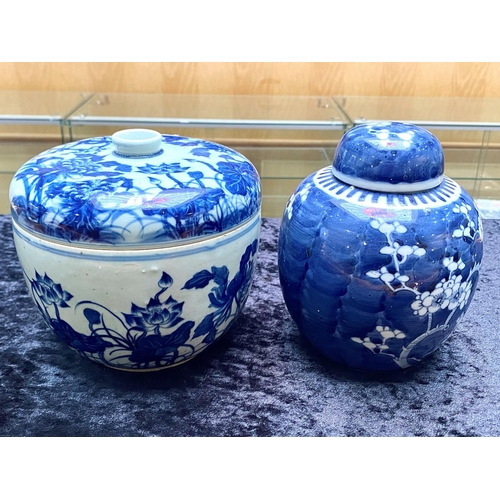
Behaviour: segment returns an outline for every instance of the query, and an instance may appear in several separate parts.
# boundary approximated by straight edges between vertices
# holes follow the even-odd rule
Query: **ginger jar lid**
[[[345,133],[336,149],[332,168],[334,176],[346,183],[362,189],[389,192],[416,192],[434,188],[442,182],[444,170],[444,156],[442,146],[436,137],[425,129],[408,123],[396,122],[370,122],[354,127]]]
[[[150,245],[170,243],[179,240],[193,240],[224,232],[245,222],[259,212],[261,201],[261,188],[259,176],[255,168],[244,156],[224,146],[203,140],[173,135],[164,135],[149,129],[131,129],[118,132],[111,136],[92,138],[58,146],[36,156],[21,167],[12,180],[9,194],[13,219],[22,227],[47,237],[78,244],[99,245]]]

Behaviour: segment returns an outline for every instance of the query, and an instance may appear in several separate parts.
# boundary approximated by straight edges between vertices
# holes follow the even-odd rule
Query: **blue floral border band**
[[[153,260],[164,254],[166,247],[156,248],[122,250],[118,251],[114,249],[105,248],[69,246],[63,243],[54,243],[29,232],[24,228],[19,228],[15,222],[12,227],[13,232],[16,236],[35,247],[55,255],[66,256],[79,259],[115,262],[137,262]],[[205,240],[203,246],[195,246],[191,244],[174,246],[170,248],[170,259],[174,253],[178,257],[191,256],[232,243],[253,230],[262,223],[259,211],[252,219],[224,234]],[[201,241],[195,241],[191,243],[201,243]],[[218,237],[223,235],[223,239]]]

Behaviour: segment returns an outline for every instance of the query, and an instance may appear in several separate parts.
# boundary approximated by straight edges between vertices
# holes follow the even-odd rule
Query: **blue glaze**
[[[14,220],[27,229],[46,236],[67,242],[97,245],[145,245],[198,238],[226,231],[250,219],[260,209],[261,191],[259,176],[252,164],[240,154],[226,147],[206,141],[164,134],[161,138],[161,149],[155,153],[141,156],[125,156],[117,153],[110,137],[93,138],[55,147],[37,156],[21,167],[14,177],[10,189],[11,210]]]
[[[359,369],[373,371],[389,371],[409,368],[428,356],[448,338],[465,313],[473,297],[478,280],[483,251],[482,228],[477,209],[471,197],[454,181],[446,177],[438,187],[419,193],[392,193],[364,190],[344,183],[335,178],[331,168],[327,167],[307,177],[296,189],[287,204],[280,229],[278,255],[280,281],[286,305],[299,330],[319,351],[332,360]]]
[[[333,163],[334,174],[348,176],[365,182],[376,183],[388,183],[394,186],[403,183],[418,183],[431,180],[439,180],[444,171],[444,157],[441,145],[435,136],[423,128],[410,124],[395,122],[376,122],[355,126],[344,135],[337,148]]]
[[[131,303],[128,311],[113,311],[104,305],[96,302],[91,297],[77,302],[69,289],[62,283],[57,283],[49,276],[35,271],[34,279],[27,278],[31,294],[45,321],[59,339],[86,358],[113,368],[128,370],[147,370],[164,368],[182,363],[214,342],[231,327],[243,307],[248,296],[255,266],[258,243],[256,238],[245,250],[241,256],[238,270],[230,280],[228,268],[224,265],[219,267],[213,266],[198,271],[182,285],[182,290],[195,294],[199,302],[200,296],[197,290],[206,290],[205,296],[210,305],[209,313],[201,317],[187,317],[184,308],[185,301],[172,296],[169,290],[174,283],[173,278],[165,271],[158,275],[158,292],[150,299]],[[71,310],[74,318],[83,319],[87,327],[79,330],[63,319],[61,312],[62,308]]]

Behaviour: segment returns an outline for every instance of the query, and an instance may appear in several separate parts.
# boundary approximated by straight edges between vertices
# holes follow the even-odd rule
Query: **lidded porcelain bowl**
[[[435,351],[452,333],[466,312],[476,290],[483,251],[482,227],[477,207],[469,194],[455,181],[444,175],[444,155],[440,142],[429,131],[411,124],[396,122],[376,122],[355,126],[344,135],[337,147],[333,163],[304,179],[289,199],[281,223],[278,248],[280,281],[286,305],[300,332],[323,354],[334,361],[362,370],[383,371],[405,369],[415,365]]]
[[[249,293],[256,261],[260,231],[261,186],[258,172],[244,156],[224,146],[203,140],[172,135],[162,135],[153,130],[133,129],[118,132],[111,137],[97,137],[55,147],[35,157],[20,168],[9,187],[15,246],[31,296],[47,324],[60,339],[83,356],[112,368],[133,371],[150,371],[174,366],[189,360],[227,332],[244,306]]]

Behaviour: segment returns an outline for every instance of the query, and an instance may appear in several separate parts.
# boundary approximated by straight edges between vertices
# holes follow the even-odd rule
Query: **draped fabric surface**
[[[0,436],[496,436],[500,435],[500,350],[496,344],[500,336],[500,264],[497,257],[500,246],[500,220],[485,220],[485,253],[478,289],[469,310],[449,341],[430,358],[418,367],[404,372],[376,375],[353,371],[334,364],[315,352],[300,336],[285,307],[280,288],[277,270],[278,219],[264,219],[256,274],[251,293],[243,313],[227,335],[192,361],[178,367],[150,373],[131,373],[115,371],[88,361],[61,343],[47,328],[29,296],[14,249],[10,216],[0,216]]]

